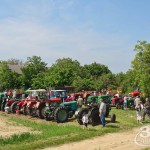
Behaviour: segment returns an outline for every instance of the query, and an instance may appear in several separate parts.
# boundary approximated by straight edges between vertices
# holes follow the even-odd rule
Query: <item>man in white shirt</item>
[[[106,105],[103,100],[102,98],[100,101],[99,114],[102,125],[102,127],[105,127],[105,119],[106,109]]]

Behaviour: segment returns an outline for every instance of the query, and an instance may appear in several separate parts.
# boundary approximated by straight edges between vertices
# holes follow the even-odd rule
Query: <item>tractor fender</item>
[[[88,117],[90,117],[93,111],[98,110],[99,112],[99,108],[93,108],[89,110],[88,113]]]

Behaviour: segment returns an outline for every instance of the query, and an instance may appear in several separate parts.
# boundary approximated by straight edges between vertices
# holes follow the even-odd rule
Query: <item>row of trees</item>
[[[150,85],[150,74],[149,76],[150,69],[149,64],[150,66],[150,44],[145,41],[139,41],[135,48],[136,54],[134,59],[132,62],[132,68],[125,73],[121,73],[115,74],[112,73],[107,66],[95,62],[91,64],[82,66],[80,64],[77,60],[73,60],[69,58],[58,59],[52,66],[48,67],[46,63],[42,61],[41,57],[37,56],[28,57],[25,63],[19,60],[13,59],[6,61],[1,61],[0,74],[0,90],[9,89],[24,89],[31,88],[35,89],[40,88],[59,87],[68,86],[72,86],[76,88],[76,91],[85,90],[97,90],[110,88],[115,89],[118,87],[122,87],[125,93],[130,92],[136,87],[140,87],[147,95],[150,95],[149,89]],[[18,65],[21,64],[23,65],[21,69],[22,73],[20,74],[9,69],[8,64]]]

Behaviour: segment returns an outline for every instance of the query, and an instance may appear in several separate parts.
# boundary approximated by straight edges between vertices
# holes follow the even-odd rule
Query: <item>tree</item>
[[[46,81],[46,73],[44,72],[40,73],[38,73],[37,76],[32,79],[32,83],[31,87],[34,89],[38,89],[43,88],[45,89],[49,87],[49,86]]]
[[[91,75],[95,80],[98,80],[96,79],[102,75],[103,74],[107,74],[112,72],[108,69],[109,68],[104,65],[94,62],[95,63],[93,63],[89,65],[85,65],[84,64],[83,69],[86,73],[86,76],[88,79]]]
[[[20,75],[18,73],[11,71],[6,63],[3,63],[0,69],[0,84],[1,82],[0,86],[0,90],[9,89],[13,89],[22,87],[21,86]]]
[[[135,80],[136,86],[141,88],[144,93],[148,96],[150,96],[150,44],[145,41],[138,41],[138,43],[135,47],[136,54],[134,60],[132,62],[132,66],[134,73]]]
[[[8,63],[6,64],[17,65],[24,65],[23,61],[18,59],[12,58],[10,60],[9,58],[6,62]]]
[[[81,67],[80,64],[77,60],[73,60],[70,58],[62,58],[64,59],[60,59],[56,60],[56,63],[52,65],[49,69],[49,74],[47,78],[47,82],[49,82],[50,86],[54,87],[55,86],[60,86],[71,85],[75,78],[75,77],[79,75],[81,71]]]
[[[31,87],[33,79],[34,78],[36,78],[37,77],[39,73],[45,72],[47,69],[46,65],[48,65],[40,59],[42,58],[38,56],[31,56],[33,57],[28,57],[26,62],[26,66],[25,66],[21,69],[22,71],[22,85],[26,88],[27,88]]]

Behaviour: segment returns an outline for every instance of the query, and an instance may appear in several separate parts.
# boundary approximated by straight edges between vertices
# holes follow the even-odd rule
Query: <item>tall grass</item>
[[[19,148],[19,150],[32,150],[42,148],[49,146],[53,146],[57,145],[74,141],[78,141],[90,138],[92,137],[104,135],[104,134],[109,133],[127,130],[140,126],[136,121],[136,112],[131,110],[126,110],[128,111],[122,110],[112,109],[111,113],[115,113],[117,117],[117,122],[115,123],[108,123],[105,128],[101,128],[101,126],[99,125],[94,127],[90,126],[89,125],[89,130],[85,130],[74,121],[74,125],[69,125],[68,123],[58,124],[53,122],[37,121],[16,116],[11,117],[8,115],[5,116],[10,120],[15,122],[19,125],[20,124],[24,126],[32,128],[33,131],[38,131],[34,134],[27,132],[25,133],[12,135],[11,137],[5,138],[0,137],[0,150],[15,150]],[[110,118],[106,118],[106,120],[110,120]]]

